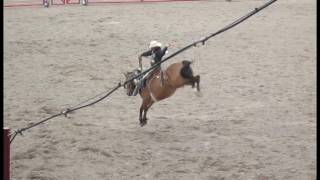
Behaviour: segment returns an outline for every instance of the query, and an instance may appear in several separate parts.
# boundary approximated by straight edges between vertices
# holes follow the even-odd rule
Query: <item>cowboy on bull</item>
[[[163,49],[161,43],[153,40],[149,44],[149,50],[148,50],[144,52],[138,57],[139,61],[139,70],[142,71],[142,57],[151,57],[151,66],[161,61],[162,57],[167,53],[167,50],[169,45],[166,45]],[[144,77],[139,80],[136,80],[136,86],[132,94],[133,96],[137,95],[139,90],[141,87],[142,83],[146,76],[146,74]],[[161,64],[156,68],[160,68],[160,77],[162,83],[163,78],[163,74],[161,68]]]

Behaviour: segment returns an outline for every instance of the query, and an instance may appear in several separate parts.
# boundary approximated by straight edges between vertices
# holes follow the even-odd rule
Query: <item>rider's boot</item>
[[[132,91],[132,96],[136,96],[138,94],[140,87],[141,82],[140,84],[140,82],[142,81],[138,81],[136,84],[136,86],[133,92]]]

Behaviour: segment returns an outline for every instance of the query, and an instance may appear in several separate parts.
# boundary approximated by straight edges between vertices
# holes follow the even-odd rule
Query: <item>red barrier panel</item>
[[[4,127],[3,130],[3,162],[3,169],[4,171],[3,180],[10,180],[10,129],[6,127]]]

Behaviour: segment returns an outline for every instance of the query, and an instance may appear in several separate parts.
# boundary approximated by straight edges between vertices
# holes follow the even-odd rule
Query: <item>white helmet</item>
[[[150,42],[149,47],[150,49],[156,47],[160,47],[163,45],[161,43],[154,40]]]

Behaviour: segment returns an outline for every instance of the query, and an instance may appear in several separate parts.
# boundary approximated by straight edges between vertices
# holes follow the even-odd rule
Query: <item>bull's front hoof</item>
[[[142,123],[140,123],[140,127],[142,127],[146,125],[148,123],[144,122]]]
[[[143,121],[141,121],[140,124],[141,127],[145,126],[147,123],[147,121],[145,120]]]
[[[197,91],[196,94],[197,97],[203,97],[203,95],[201,91]]]

